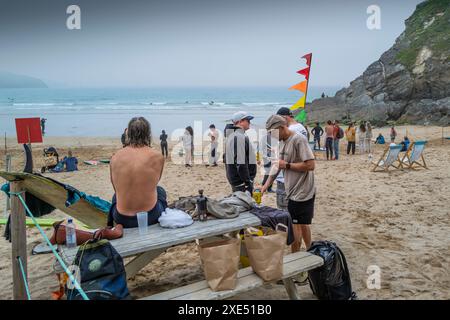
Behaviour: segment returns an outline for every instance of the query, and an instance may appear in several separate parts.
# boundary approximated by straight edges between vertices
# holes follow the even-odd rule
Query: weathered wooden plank
[[[257,226],[261,224],[260,219],[248,212],[239,214],[241,215],[234,219],[214,219],[203,222],[196,221],[191,225],[183,228],[173,229],[162,228],[158,225],[149,226],[147,235],[139,235],[137,228],[129,229],[124,229],[124,235],[121,239],[112,240],[111,243],[122,257],[126,257],[138,254],[143,252],[166,248],[176,245],[187,243],[196,239],[200,239],[212,237],[234,231],[251,226]],[[74,248],[69,249],[64,246],[59,247],[60,252],[64,252],[65,261],[71,263],[75,256],[78,249]]]
[[[127,278],[130,278],[137,274],[137,273],[154,259],[160,255],[160,254],[166,250],[163,249],[157,249],[159,250],[149,251],[142,253],[126,264],[125,267]]]
[[[283,282],[288,295],[291,301],[292,300],[300,300],[300,296],[298,292],[297,288],[292,277],[289,277],[284,279],[283,278]]]
[[[11,230],[12,252],[12,265],[13,287],[13,300],[27,300],[25,285],[24,281],[28,281],[27,274],[27,256],[26,245],[27,241],[26,236],[26,226],[25,222],[26,218],[25,209],[17,196],[12,196],[11,201]],[[19,193],[23,191],[23,185],[22,181],[13,181],[11,184],[11,193]],[[21,259],[26,277],[24,280],[22,275],[18,260],[18,256]]]
[[[233,296],[239,293],[248,291],[263,285],[264,281],[254,273],[251,267],[239,270],[238,275],[238,283],[235,289],[217,292],[213,292],[208,286],[205,280],[179,288],[178,288],[143,298],[141,300],[153,300],[184,299],[188,300],[195,299],[202,300],[225,299]],[[298,252],[284,257],[283,272],[283,279],[289,278],[301,272],[310,270],[322,265],[324,259],[306,252]]]

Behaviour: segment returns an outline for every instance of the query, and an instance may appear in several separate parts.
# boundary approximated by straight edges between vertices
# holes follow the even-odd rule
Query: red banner
[[[309,67],[311,64],[312,53],[310,53],[305,55],[301,58],[307,59],[306,60],[306,62]]]
[[[40,123],[40,118],[16,118],[15,120],[16,126],[17,140],[19,144],[36,143],[43,143],[41,128]]]

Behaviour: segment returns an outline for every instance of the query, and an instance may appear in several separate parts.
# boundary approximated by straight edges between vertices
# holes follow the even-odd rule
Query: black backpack
[[[88,241],[79,247],[74,263],[79,269],[79,277],[80,285],[90,300],[106,300],[129,299],[130,297],[127,285],[127,281],[126,274],[122,258],[106,238],[101,240],[93,239]],[[77,289],[66,287],[67,300],[81,300],[82,297]]]
[[[344,136],[344,132],[342,128],[340,126],[337,134],[336,137],[338,139],[342,139]]]
[[[352,300],[356,299],[356,294],[352,290],[351,280],[350,275],[345,257],[343,253],[335,243],[330,241],[314,241],[308,251],[313,254],[320,256],[324,259],[324,263],[321,267],[308,271],[310,287],[314,295],[320,300]]]

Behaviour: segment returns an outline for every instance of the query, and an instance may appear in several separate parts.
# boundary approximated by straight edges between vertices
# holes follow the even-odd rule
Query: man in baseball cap
[[[300,123],[299,123],[295,120],[292,112],[289,108],[285,107],[281,107],[277,112],[277,115],[281,116],[287,120],[288,126],[290,130],[295,132],[295,133],[304,135],[307,139],[308,137],[308,133],[304,126]]]
[[[248,121],[249,124],[251,122],[249,121],[255,118],[247,113],[248,112],[243,111],[239,111],[235,113],[234,113],[231,120],[235,125],[241,125],[240,121]]]
[[[288,124],[286,119],[280,115],[276,114],[278,115],[273,115],[269,117],[269,118],[266,122],[266,129],[269,131],[273,130],[278,129],[283,126],[287,126]]]
[[[293,113],[292,112],[289,108],[285,107],[281,107],[277,112],[277,115],[284,116],[286,116],[293,117]]]
[[[240,111],[233,114],[231,121],[233,122],[233,126],[227,126],[225,134],[226,138],[225,147],[225,159],[227,178],[232,188],[232,192],[239,191],[248,192],[251,194],[253,191],[253,182],[256,175],[257,168],[256,165],[256,155],[253,146],[245,132],[250,128],[250,122],[254,117],[244,111]]]
[[[289,123],[285,116],[277,114],[270,117],[266,123],[266,129],[276,136],[283,143],[278,161],[275,165],[271,176],[266,182],[260,191],[264,194],[282,169],[283,169],[285,190],[288,201],[287,209],[291,216],[294,227],[295,242],[292,245],[292,252],[299,251],[303,240],[307,250],[311,244],[311,232],[310,227],[314,214],[314,205],[316,188],[314,176],[315,158],[309,145],[307,140],[303,135],[297,134],[290,128]]]

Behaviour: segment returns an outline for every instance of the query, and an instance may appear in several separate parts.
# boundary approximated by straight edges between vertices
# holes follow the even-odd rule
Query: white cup
[[[136,214],[138,215],[137,216],[139,232],[140,235],[144,235],[147,233],[148,221],[148,212],[140,212]]]

